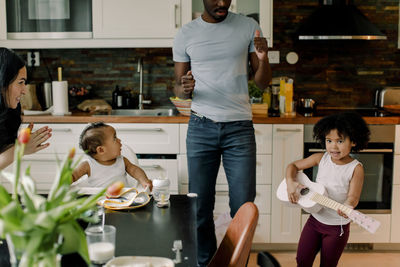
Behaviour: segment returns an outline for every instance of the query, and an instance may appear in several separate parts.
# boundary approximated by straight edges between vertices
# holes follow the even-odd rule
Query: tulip
[[[121,192],[124,187],[124,183],[120,181],[117,181],[109,186],[106,191],[106,195],[110,197],[118,197],[121,193]]]
[[[29,142],[31,130],[30,128],[25,128],[23,129],[22,129],[18,137],[18,140],[20,144],[27,144]]]
[[[68,157],[69,159],[73,159],[74,158],[76,149],[73,147],[69,152]]]

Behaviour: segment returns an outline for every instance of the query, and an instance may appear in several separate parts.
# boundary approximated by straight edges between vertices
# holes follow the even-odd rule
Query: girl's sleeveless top
[[[363,165],[359,161],[355,159],[349,163],[342,165],[338,165],[333,162],[329,153],[325,152],[318,166],[318,172],[316,182],[325,186],[329,198],[343,204],[347,197],[349,189],[350,182],[354,172],[355,167],[359,164]],[[329,208],[323,207],[319,212],[311,214],[315,218],[322,223],[329,225],[344,225],[350,222],[350,219],[346,219],[338,215],[336,211]]]

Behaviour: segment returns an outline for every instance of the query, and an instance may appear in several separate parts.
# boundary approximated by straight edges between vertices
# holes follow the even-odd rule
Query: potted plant
[[[250,80],[248,83],[248,88],[249,92],[250,102],[251,104],[258,103],[262,103],[263,90],[262,90],[258,87],[257,86],[253,80]]]
[[[47,197],[35,193],[35,182],[30,175],[30,168],[26,169],[25,173],[21,173],[21,159],[23,155],[25,146],[30,137],[30,129],[26,128],[21,131],[15,144],[14,163],[13,173],[1,172],[13,185],[13,195],[11,196],[4,187],[0,184],[0,237],[7,240],[10,253],[11,266],[48,267],[60,266],[60,255],[78,252],[85,261],[90,264],[85,234],[76,219],[81,219],[92,222],[93,218],[89,211],[95,207],[97,199],[105,193],[105,189],[95,195],[88,197],[79,197],[77,192],[70,190],[72,172],[77,163],[73,164],[75,149],[71,149],[70,153],[62,162],[58,161],[58,170],[50,191]]]

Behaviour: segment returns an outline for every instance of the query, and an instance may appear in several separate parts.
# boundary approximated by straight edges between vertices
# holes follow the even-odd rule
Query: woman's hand
[[[26,144],[24,152],[25,155],[32,154],[45,148],[46,148],[51,144],[47,143],[43,143],[45,142],[50,138],[52,134],[51,133],[52,129],[47,126],[41,128],[36,131],[32,131],[34,124],[30,123],[28,127],[31,129],[31,134],[29,142]]]

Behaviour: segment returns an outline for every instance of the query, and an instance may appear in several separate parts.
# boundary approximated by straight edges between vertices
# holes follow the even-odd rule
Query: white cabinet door
[[[7,35],[6,20],[6,7],[5,0],[0,0],[0,40],[5,40]]]
[[[125,123],[112,123],[114,124],[109,124],[115,128],[118,138],[120,138],[122,142],[129,146],[137,154],[179,154],[179,124],[157,124]]]
[[[267,39],[269,48],[273,46],[273,0],[232,0],[231,4],[230,11],[241,14],[246,15],[254,14],[258,14],[259,18],[259,23],[263,33],[263,36]],[[203,10],[203,5],[202,1],[192,0],[192,7],[193,19],[200,15]]]
[[[303,157],[303,125],[289,124],[273,125],[273,130],[272,181],[271,234],[271,243],[297,243],[300,235],[301,221],[301,208],[291,208],[286,206],[276,198],[276,191],[280,183],[285,176],[286,168],[288,164]]]
[[[170,180],[170,192],[173,194],[178,194],[177,161],[176,159],[139,159],[139,165],[145,172],[148,177],[152,180],[161,178],[164,179],[166,178]]]
[[[180,0],[97,0],[93,2],[93,34],[94,38],[173,38],[178,30],[181,26],[181,7]]]

